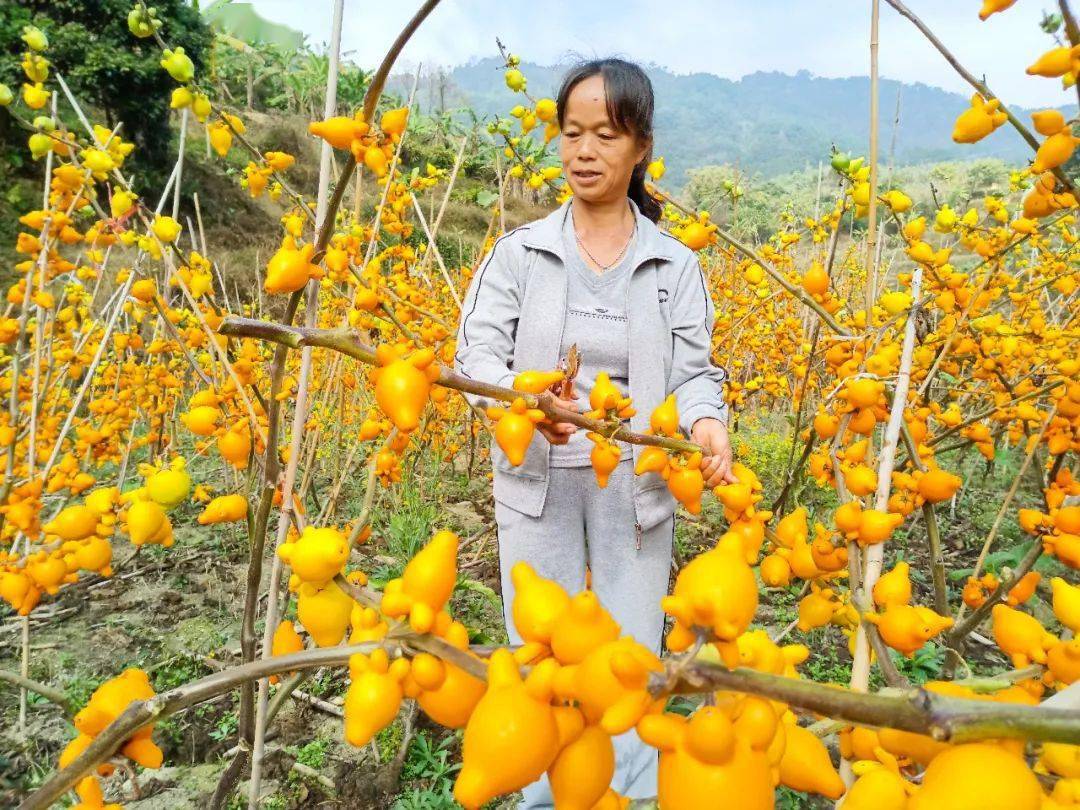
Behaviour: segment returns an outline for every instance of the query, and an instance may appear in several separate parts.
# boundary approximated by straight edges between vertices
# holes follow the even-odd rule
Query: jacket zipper
[[[560,351],[565,328],[565,303],[568,292],[567,288],[568,282],[566,275],[566,264],[562,256],[550,249],[537,246],[541,250],[545,250],[558,258],[564,269],[564,302],[562,322],[556,346],[556,357]],[[640,260],[636,266],[632,268],[630,274],[631,278],[628,282],[625,297],[625,308],[627,312],[628,334],[627,348],[629,359],[630,345],[630,334],[629,319],[631,315],[629,304],[630,294],[629,290],[633,274],[637,272],[646,261],[652,260],[653,256],[649,256],[644,259]],[[635,513],[635,549],[641,551],[641,541],[642,529],[640,522],[636,519],[637,507],[636,492],[632,496],[632,503]]]

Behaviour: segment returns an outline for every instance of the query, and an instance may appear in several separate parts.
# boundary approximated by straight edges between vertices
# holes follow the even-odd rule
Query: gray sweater
[[[578,396],[577,403],[583,412],[589,409],[589,399],[598,373],[606,372],[614,385],[626,396],[628,389],[629,324],[625,307],[629,272],[640,242],[635,234],[622,259],[617,265],[600,274],[589,267],[581,256],[576,240],[572,201],[563,223],[563,244],[567,262],[567,294],[566,321],[560,347],[560,358],[566,357],[572,345],[576,345],[581,355],[580,367],[575,380],[575,392]],[[590,455],[594,445],[582,429],[570,436],[566,445],[551,445],[549,465],[559,467],[591,465]],[[632,458],[630,443],[622,443],[621,460]]]
[[[631,200],[638,223],[638,248],[629,269],[625,298],[628,321],[628,387],[636,411],[628,427],[638,433],[648,429],[650,412],[671,392],[676,396],[682,430],[688,437],[694,422],[707,416],[726,422],[728,410],[722,392],[727,373],[710,361],[714,310],[696,254],[645,217]],[[563,242],[563,227],[570,203],[569,199],[546,217],[519,227],[499,238],[474,276],[465,297],[456,340],[455,371],[467,377],[510,388],[517,373],[530,369],[550,370],[557,366],[566,322],[569,260]],[[493,494],[496,499],[536,518],[541,514],[547,490],[550,444],[537,430],[522,465],[513,467],[492,438]],[[634,504],[640,529],[650,528],[673,513],[676,503],[659,474],[649,473],[635,478]],[[478,406],[492,404],[483,396],[467,395]],[[635,463],[643,446],[632,445]]]

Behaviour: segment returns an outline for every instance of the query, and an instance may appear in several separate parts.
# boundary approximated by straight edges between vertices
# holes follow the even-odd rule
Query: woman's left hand
[[[704,451],[701,470],[706,488],[711,488],[721,484],[736,483],[737,479],[732,471],[732,453],[726,425],[718,419],[706,417],[697,420],[692,427],[691,440],[702,447]]]

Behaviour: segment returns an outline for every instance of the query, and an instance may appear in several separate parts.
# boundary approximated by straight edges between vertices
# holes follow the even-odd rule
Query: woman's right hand
[[[553,422],[544,421],[537,424],[537,428],[552,445],[565,445],[569,440],[570,436],[578,430],[577,426],[567,422]],[[580,409],[577,403],[578,395],[571,390],[570,397],[565,399],[549,391],[554,404],[563,409],[579,413]]]

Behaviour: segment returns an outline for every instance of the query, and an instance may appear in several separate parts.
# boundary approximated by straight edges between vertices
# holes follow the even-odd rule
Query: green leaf
[[[458,589],[475,592],[484,596],[495,602],[499,602],[499,597],[493,589],[481,582],[473,579],[463,577],[458,580],[456,587]]]

